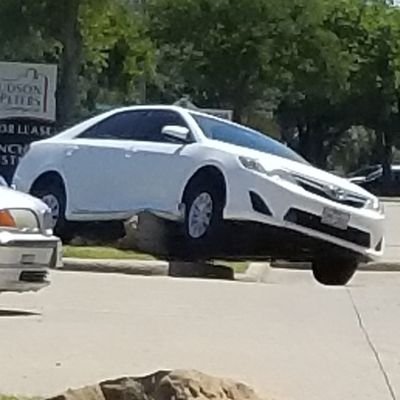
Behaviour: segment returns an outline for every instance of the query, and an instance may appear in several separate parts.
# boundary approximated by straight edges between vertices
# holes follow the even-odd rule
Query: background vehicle
[[[153,230],[164,234],[156,240],[163,243],[167,257],[193,258],[225,258],[274,257],[314,260],[314,275],[320,282],[332,284],[345,284],[354,273],[360,260],[368,260],[381,255],[383,246],[383,217],[378,200],[372,195],[346,180],[314,168],[293,151],[273,139],[245,127],[203,114],[171,106],[143,106],[113,110],[79,124],[50,139],[34,143],[19,165],[14,178],[14,185],[19,189],[39,197],[51,207],[54,226],[58,234],[68,237],[73,223],[87,221],[106,221],[126,219],[135,214],[147,212],[157,217],[166,227]]]
[[[361,169],[351,174],[350,175],[350,181],[362,187],[377,196],[400,196],[400,165],[392,165],[391,170],[391,175],[388,183],[385,184],[383,177],[383,169],[381,165],[373,165]]]
[[[47,278],[48,268],[59,266],[61,262],[60,240],[53,235],[51,228],[51,210],[41,201],[31,196],[15,191],[0,184],[0,292],[11,291],[20,292],[40,290],[50,284]]]

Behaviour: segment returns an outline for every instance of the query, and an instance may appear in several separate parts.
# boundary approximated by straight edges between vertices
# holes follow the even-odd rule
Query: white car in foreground
[[[0,179],[0,292],[16,292],[37,291],[49,285],[48,274],[48,268],[60,266],[61,260],[61,249],[59,239],[53,236],[51,226],[51,210],[41,201],[29,195],[15,191],[5,186],[4,180]]]
[[[14,183],[17,189],[42,198],[52,209],[56,232],[65,235],[73,222],[123,220],[137,213],[146,211],[168,222],[167,254],[195,258],[224,257],[234,258],[269,257],[313,261],[314,276],[321,282],[327,284],[345,284],[354,273],[359,262],[371,260],[382,255],[384,216],[377,198],[350,182],[313,167],[293,151],[273,139],[243,126],[207,115],[173,106],[139,106],[113,110],[85,121],[49,139],[34,143],[21,161],[15,174]]]

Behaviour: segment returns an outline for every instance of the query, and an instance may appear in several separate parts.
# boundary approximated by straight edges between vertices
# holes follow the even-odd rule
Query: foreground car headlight
[[[276,169],[268,171],[264,168],[258,160],[252,158],[246,157],[239,157],[239,160],[243,167],[250,170],[266,175],[270,177],[278,177],[284,180],[292,183],[297,184],[296,180],[291,173],[285,170],[280,169]]]
[[[15,228],[16,228],[16,223],[13,217],[9,211],[7,210],[0,210],[0,227]]]

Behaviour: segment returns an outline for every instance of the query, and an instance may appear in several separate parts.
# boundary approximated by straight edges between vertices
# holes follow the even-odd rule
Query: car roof
[[[124,112],[144,110],[165,110],[174,111],[190,116],[191,113],[208,117],[228,123],[233,123],[224,119],[213,116],[203,112],[174,105],[159,105],[139,105],[118,107],[102,112],[91,117],[87,118],[60,132],[54,136],[45,140],[45,141],[49,142],[72,138],[73,137],[80,132],[101,121],[116,114]]]

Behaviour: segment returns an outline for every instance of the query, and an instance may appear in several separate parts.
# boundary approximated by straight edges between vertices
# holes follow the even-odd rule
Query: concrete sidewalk
[[[70,387],[79,387],[102,380],[125,376],[139,376],[161,369],[194,368],[213,375],[229,377],[252,385],[264,398],[280,400],[393,400],[400,390],[400,274],[360,272],[348,288],[326,288],[316,284],[308,271],[273,270],[266,284],[244,284],[222,281],[168,279],[164,277],[147,278],[114,274],[109,275],[52,271],[52,286],[36,294],[5,294],[0,297],[0,393],[41,396],[55,395]]]

